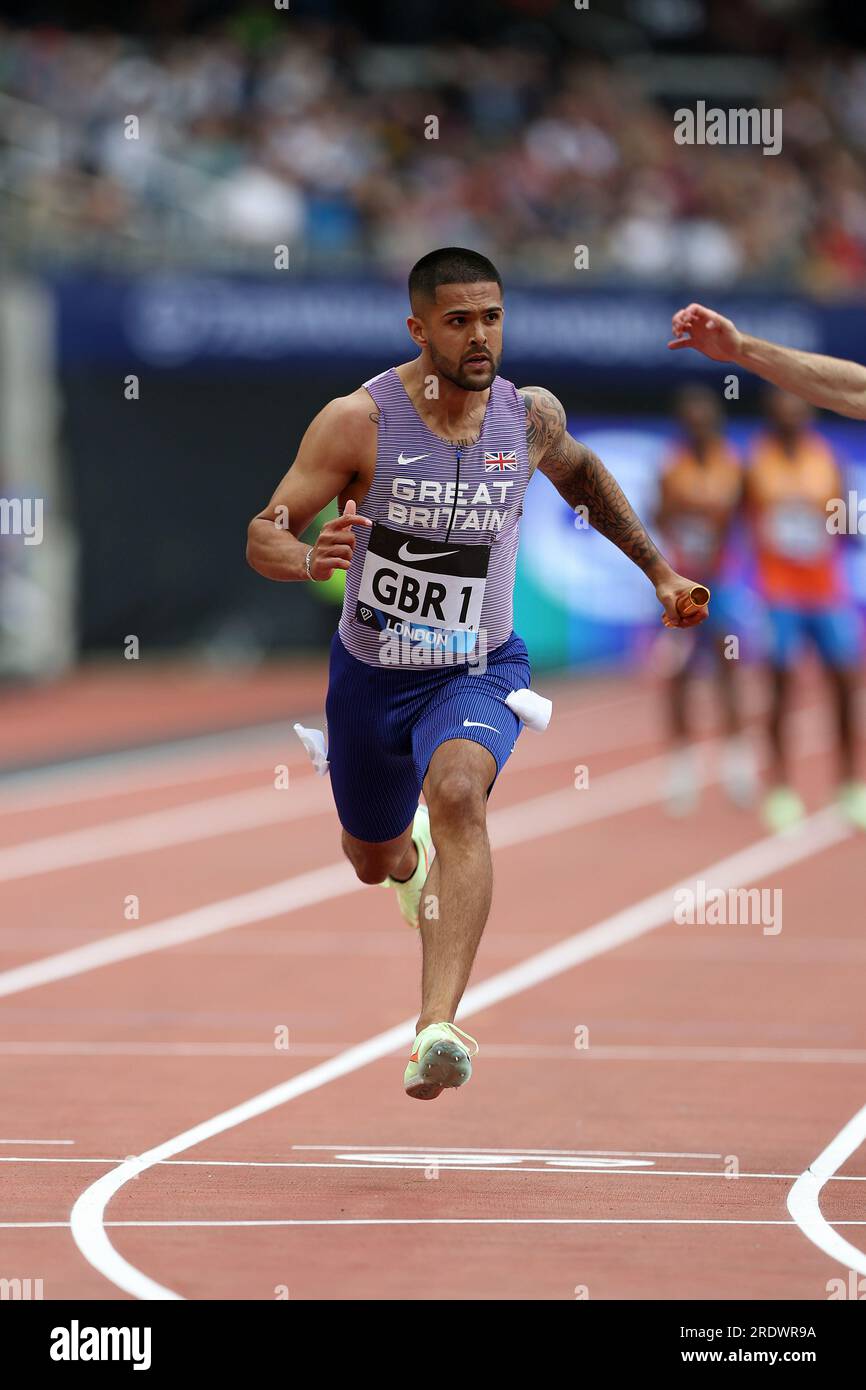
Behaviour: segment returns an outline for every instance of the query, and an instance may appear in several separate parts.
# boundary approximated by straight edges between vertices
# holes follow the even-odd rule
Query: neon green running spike
[[[805,817],[805,808],[800,796],[789,786],[777,786],[768,792],[763,802],[761,810],[764,822],[768,829],[776,833],[783,833],[795,827]]]
[[[837,803],[842,813],[853,825],[862,830],[866,830],[866,784],[862,781],[850,781],[841,785],[838,790]]]
[[[479,1052],[479,1046],[476,1040],[452,1023],[442,1022],[428,1025],[417,1035],[404,1076],[404,1088],[410,1097],[422,1100],[436,1099],[444,1089],[462,1086],[470,1079],[472,1072],[471,1058]]]
[[[418,928],[420,924],[420,905],[422,892],[434,854],[429,823],[429,814],[426,806],[419,805],[414,817],[412,837],[418,852],[418,863],[415,871],[410,879],[403,883],[398,882],[389,877],[384,880],[382,886],[395,888],[399,905],[403,916],[409,925]]]

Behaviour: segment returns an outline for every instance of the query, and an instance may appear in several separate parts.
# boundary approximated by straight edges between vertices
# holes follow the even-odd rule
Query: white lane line
[[[121,819],[0,848],[0,883],[171,847],[287,821],[332,813],[334,804],[327,782],[311,773],[291,781],[288,789],[278,790],[272,786],[249,789]],[[651,803],[659,798],[661,778],[668,761],[661,755],[598,778],[586,815],[586,802],[580,803],[572,787],[494,813],[490,820],[510,814],[522,815],[537,805],[540,811],[560,809],[566,815],[580,811],[579,820],[591,820]],[[597,802],[599,790],[608,792],[608,803]]]
[[[0,1144],[9,1145],[35,1145],[39,1146],[54,1145],[72,1145],[76,1142],[70,1139],[0,1139]]]
[[[594,1043],[584,1050],[565,1045],[547,1047],[516,1044],[485,1044],[485,1057],[514,1060],[540,1058],[553,1060],[655,1062],[666,1061],[773,1064],[844,1064],[865,1065],[866,1049],[774,1047],[770,1046],[686,1045],[607,1045]]]
[[[523,1174],[536,1174],[582,1178],[591,1176],[652,1177],[714,1178],[733,1183],[749,1180],[778,1182],[791,1180],[797,1175],[789,1173],[740,1172],[736,1176],[717,1170],[661,1169],[653,1167],[628,1166],[632,1161],[612,1160],[609,1167],[603,1166],[605,1160],[575,1159],[572,1167],[565,1166],[569,1160],[551,1161],[549,1166],[499,1163],[467,1163],[449,1162],[434,1153],[425,1158],[420,1155],[410,1163],[361,1161],[311,1161],[165,1160],[146,1167],[197,1166],[208,1168],[239,1168],[340,1170],[358,1173],[378,1171],[409,1172],[415,1173],[437,1163],[443,1170],[516,1176]],[[834,1181],[866,1181],[865,1177],[838,1178]]]
[[[401,1153],[415,1151],[426,1154],[432,1152],[441,1153],[520,1154],[564,1156],[639,1157],[690,1158],[722,1159],[723,1154],[697,1152],[541,1149],[525,1148],[497,1148],[462,1146],[436,1146],[433,1151],[429,1146],[417,1145],[382,1144],[378,1145],[332,1144],[325,1145],[297,1144],[291,1146],[294,1151],[328,1151],[384,1152],[390,1150]]]
[[[126,749],[57,765],[0,774],[0,815],[73,804],[144,791],[215,780],[254,768],[260,758],[262,771],[273,766],[273,760],[307,770],[309,763],[290,726],[299,715],[287,712],[286,720],[242,727],[213,734],[196,735],[139,749]],[[557,708],[557,725],[576,717],[583,719],[612,712],[646,698],[643,691],[633,690],[620,698]],[[606,738],[585,740],[582,733],[580,746],[582,753],[599,753],[611,745],[624,751],[658,739],[658,729],[639,741],[623,742],[621,730],[615,746]],[[528,747],[546,754],[539,763],[535,757],[520,758],[520,770],[551,761],[546,748],[533,744]],[[300,719],[303,724],[315,723],[322,718],[312,711]]]
[[[364,1218],[324,1219],[175,1220],[106,1221],[105,1228],[202,1228],[317,1226],[472,1225],[677,1225],[700,1226],[735,1225],[796,1227],[796,1222],[784,1219],[696,1218]],[[70,1221],[40,1221],[0,1222],[0,1229],[70,1229]],[[832,1223],[837,1227],[866,1225],[866,1221],[852,1220]]]
[[[866,1065],[866,1049],[709,1046],[604,1045],[596,1044],[585,1050],[566,1045],[501,1044],[484,1042],[484,1061],[532,1061],[540,1059],[569,1062],[650,1062],[682,1061],[698,1064],[711,1063],[812,1065]],[[351,1046],[351,1042],[329,1043],[293,1043],[285,1050],[277,1050],[272,1043],[100,1041],[8,1041],[0,1041],[0,1056],[100,1057],[223,1058],[272,1059],[283,1063],[294,1058],[325,1058],[337,1055]]]
[[[71,1232],[84,1258],[113,1283],[135,1297],[153,1299],[179,1299],[183,1296],[156,1282],[119,1255],[108,1239],[103,1222],[107,1202],[126,1182],[161,1161],[389,1055],[394,1048],[409,1045],[414,1040],[414,1016],[356,1046],[169,1139],[102,1176],[79,1196],[71,1212]],[[469,988],[456,1015],[462,1020],[567,971],[577,965],[670,922],[674,892],[694,881],[694,877],[673,885],[505,971]],[[850,836],[852,832],[834,811],[826,810],[809,818],[790,837],[770,836],[700,871],[698,876],[719,887],[740,886],[810,857]],[[530,818],[515,838],[522,841],[540,831]]]
[[[311,772],[295,779],[285,791],[271,786],[248,789],[65,832],[0,848],[0,883],[162,849],[330,812],[333,804],[328,785]],[[576,825],[658,802],[663,794],[663,783],[669,764],[668,754],[661,754],[626,766],[593,781],[592,796],[579,798],[587,810],[576,813],[574,786],[496,812],[489,820],[524,816],[537,805],[543,815],[562,813],[565,825]],[[823,746],[826,734],[815,707],[808,707],[794,723],[801,758]],[[697,784],[708,786],[719,780],[719,769],[713,766],[713,755],[722,747],[721,740],[711,740],[698,746]]]
[[[247,893],[185,912],[160,921],[104,937],[0,973],[0,998],[116,962],[207,937],[235,927],[252,924],[365,888],[344,860]],[[655,757],[596,779],[591,798],[577,794],[574,788],[543,794],[489,814],[488,831],[493,849],[522,844],[580,825],[595,822],[655,803],[660,797],[661,775],[667,759]],[[311,813],[296,803],[294,815]],[[102,842],[88,842],[87,855]],[[188,827],[184,834],[187,840],[197,835]],[[121,832],[121,848],[129,843]],[[279,797],[279,792],[254,794]],[[331,796],[326,789],[314,794]],[[176,826],[178,811],[171,813]],[[115,822],[116,828],[130,823]]]
[[[611,1159],[609,1167],[605,1168],[603,1159],[574,1159],[574,1167],[568,1168],[566,1159],[551,1159],[547,1166],[530,1167],[524,1164],[491,1161],[487,1166],[475,1161],[459,1165],[434,1152],[426,1156],[413,1157],[411,1162],[401,1163],[390,1157],[380,1162],[361,1156],[351,1161],[251,1160],[185,1159],[165,1158],[146,1164],[145,1168],[183,1167],[265,1169],[314,1169],[325,1170],[418,1172],[420,1168],[436,1163],[453,1170],[501,1174],[538,1173],[552,1175],[653,1176],[701,1178],[718,1178],[733,1182],[745,1180],[768,1181],[792,1181],[797,1175],[793,1173],[742,1172],[731,1174],[719,1170],[661,1169],[649,1166],[628,1166],[631,1161]],[[127,1155],[125,1159],[117,1157],[61,1158],[1,1157],[0,1163],[66,1163],[102,1166],[127,1162],[136,1163],[147,1155]],[[834,1175],[830,1182],[866,1182],[866,1175]]]
[[[109,965],[283,914],[358,891],[363,887],[346,861],[308,872],[278,883],[173,916],[156,923],[126,931],[0,973],[0,997],[8,996]]]
[[[254,829],[270,824],[332,813],[333,799],[327,782],[311,773],[290,780],[289,788],[278,790],[271,785],[217,796],[6,846],[0,848],[0,883],[152,851]],[[663,754],[604,775],[595,782],[588,815],[582,813],[579,820],[592,820],[627,809],[637,808],[658,800],[667,759]],[[554,792],[509,808],[520,816],[537,804],[542,811],[551,806],[574,812],[577,799],[572,785],[564,791]],[[605,790],[613,797],[606,807],[597,802],[599,790]],[[704,780],[715,780],[705,768]],[[504,809],[491,817],[507,815]]]
[[[641,718],[646,712],[646,700],[642,698],[637,721],[618,719],[604,722],[590,730],[581,729],[578,735],[570,734],[570,745],[576,760],[585,762],[587,757],[614,751],[626,751],[665,741],[667,737],[662,715],[662,708],[656,697],[656,692],[643,690],[653,701],[649,721],[641,725]],[[769,710],[770,701],[765,691],[760,688],[746,693],[740,710],[746,723],[763,718]],[[530,747],[533,753],[533,767],[558,761],[557,757],[549,752],[545,741],[518,745],[517,754]],[[566,720],[585,717],[580,708],[556,715],[559,732]],[[698,732],[692,742],[696,748],[710,741],[718,743],[709,729]],[[805,705],[797,709],[795,717],[803,718],[807,709],[816,709],[815,705]],[[600,706],[598,713],[610,716],[613,706]]]
[[[297,754],[288,739],[297,740],[287,721],[279,739],[273,730],[268,739],[235,741],[230,750],[220,752],[216,760],[211,753],[190,757],[183,753],[164,756],[165,766],[141,766],[124,760],[115,767],[92,769],[80,766],[61,771],[50,769],[0,779],[0,816],[12,815],[85,804],[109,798],[209,783],[233,776],[259,773],[262,779],[272,775],[276,763],[287,765],[291,773],[309,768],[307,757],[299,745]]]
[[[15,1155],[14,1156],[0,1155],[0,1164],[91,1164],[101,1165],[112,1164],[122,1161],[117,1158],[83,1157],[51,1157]]]
[[[247,1058],[273,1058],[284,1063],[294,1057],[324,1057],[336,1055],[350,1046],[349,1042],[329,1044],[309,1043],[294,1043],[288,1048],[279,1051],[272,1043],[225,1043],[110,1041],[0,1041],[0,1056],[32,1056],[73,1057],[90,1056],[193,1057],[221,1059],[228,1057]]]
[[[331,792],[314,773],[300,777],[283,791],[271,786],[258,787],[69,831],[0,848],[0,883],[109,860],[254,829],[276,822],[286,822],[333,810]]]
[[[794,1222],[785,1220],[680,1218],[351,1218],[347,1219],[264,1219],[240,1221],[173,1221],[107,1222],[108,1226],[302,1226],[451,1225],[676,1225],[704,1225],[795,1226]],[[866,1225],[866,1221],[848,1221],[835,1224],[849,1226]]]
[[[257,755],[259,746],[284,745],[287,756],[280,761],[308,766],[306,757],[290,728],[293,716],[287,715],[285,721],[245,726],[213,734],[202,734],[136,749],[126,749],[39,767],[0,774],[0,812],[66,804],[137,790],[174,785],[186,775],[192,780],[209,780],[215,757],[221,760],[214,777],[249,765],[250,758]]]
[[[866,1274],[866,1253],[836,1234],[820,1210],[819,1197],[823,1186],[837,1175],[837,1170],[866,1140],[866,1105],[848,1122],[830,1143],[797,1179],[788,1195],[787,1207],[794,1220],[809,1240],[828,1255],[862,1274]]]

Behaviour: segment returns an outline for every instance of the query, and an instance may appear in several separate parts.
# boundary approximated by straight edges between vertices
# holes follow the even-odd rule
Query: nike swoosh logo
[[[496,728],[485,723],[464,719],[463,723],[464,727],[482,727],[498,733],[502,732]]]
[[[398,457],[397,462],[400,465],[409,464],[420,460],[429,456],[430,455],[426,453],[416,456],[404,457],[402,450]]]
[[[409,550],[409,543],[404,543],[398,551],[398,558],[408,562],[420,560],[431,560],[459,553],[455,550],[445,552],[425,553],[416,553]]]

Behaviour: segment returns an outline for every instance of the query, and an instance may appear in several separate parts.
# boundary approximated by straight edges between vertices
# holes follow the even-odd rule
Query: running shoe
[[[721,767],[721,779],[724,790],[729,800],[739,808],[746,809],[754,804],[758,791],[758,780],[756,763],[750,743],[744,736],[734,736],[727,741],[722,752]]]
[[[670,756],[665,787],[665,798],[668,814],[677,817],[685,817],[697,807],[699,792],[698,769],[694,749],[686,747],[675,750]]]
[[[837,804],[845,817],[859,829],[866,830],[866,784],[862,781],[848,781],[839,787],[837,797]]]
[[[768,829],[776,833],[782,833],[795,827],[805,816],[805,807],[799,795],[790,787],[782,785],[772,788],[765,797],[761,809],[764,822]]]
[[[417,1035],[404,1076],[404,1087],[408,1095],[419,1100],[431,1100],[437,1098],[444,1089],[460,1087],[470,1079],[472,1072],[471,1058],[479,1052],[479,1046],[476,1040],[452,1023],[442,1022],[428,1025]]]
[[[429,823],[429,815],[427,807],[419,804],[414,817],[412,837],[418,852],[418,863],[412,876],[406,882],[399,882],[389,877],[384,880],[382,886],[395,888],[399,905],[404,918],[410,926],[418,928],[420,924],[420,913],[421,895],[434,854]]]

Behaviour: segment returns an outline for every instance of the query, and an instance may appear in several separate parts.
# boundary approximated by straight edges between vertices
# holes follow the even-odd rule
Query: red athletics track
[[[825,1298],[828,1280],[866,1266],[866,1162],[857,1131],[817,1199],[801,1188],[796,1222],[785,1204],[795,1181],[865,1103],[866,1021],[861,1007],[863,843],[821,807],[828,788],[828,717],[807,679],[796,718],[801,780],[813,818],[794,839],[766,840],[754,815],[730,809],[714,784],[713,739],[705,741],[709,781],[699,822],[670,822],[658,807],[661,710],[651,683],[537,681],[555,699],[553,724],[543,737],[525,732],[490,802],[496,883],[493,911],[475,969],[465,1025],[483,1047],[469,1087],[424,1105],[402,1095],[403,1043],[387,1030],[415,1017],[419,945],[385,892],[358,886],[341,860],[328,784],[314,777],[290,731],[260,730],[0,783],[0,980],[2,1277],[42,1278],[45,1297],[318,1298]],[[152,688],[146,719],[131,711],[101,719],[112,685],[93,676],[64,750],[194,733],[196,705],[181,681]],[[782,890],[783,930],[772,936],[757,925],[674,925],[674,884],[698,880]],[[276,716],[310,718],[322,681],[267,674],[227,689],[219,676],[201,728]],[[60,702],[42,691],[20,757],[62,749]],[[290,763],[289,789],[273,789],[273,766]],[[589,788],[574,789],[575,765],[589,768]],[[123,916],[131,894],[141,903],[138,922]],[[253,1115],[243,1105],[277,1087]],[[818,1245],[847,1240],[837,1259]],[[274,1047],[279,1028],[288,1028],[289,1050]]]

